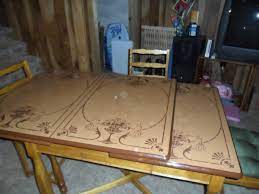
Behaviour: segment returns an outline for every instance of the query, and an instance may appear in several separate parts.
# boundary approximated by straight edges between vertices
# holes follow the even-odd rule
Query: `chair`
[[[0,89],[0,96],[1,96],[24,84],[28,82],[32,79],[32,73],[30,69],[30,67],[27,61],[22,61],[22,62],[3,69],[0,69],[0,77],[12,73],[21,69],[23,69],[24,73],[25,73],[25,77],[5,86]],[[50,178],[52,183],[56,184],[59,188],[61,192],[62,193],[66,193],[67,189],[62,175],[60,173],[60,165],[64,162],[64,158],[58,163],[55,156],[52,156],[48,155],[52,165],[53,172],[49,173]],[[13,141],[13,143],[16,149],[19,159],[20,159],[23,170],[26,177],[32,176],[34,174],[32,168],[31,170],[27,160],[26,150],[25,152],[24,144],[18,141]],[[51,178],[53,173],[54,177],[55,178]]]
[[[166,80],[168,77],[168,67],[170,54],[170,50],[156,50],[138,49],[130,49],[129,54],[129,69],[128,74],[132,76],[143,76],[139,74],[134,74],[134,68],[147,68],[158,69],[162,69],[163,71],[162,75],[153,74],[145,75],[144,76],[151,77],[165,78]],[[165,58],[164,62],[161,62],[161,59],[157,60],[154,62],[148,59],[150,61],[148,62],[134,62],[134,55],[147,56],[159,56],[164,55],[165,57]]]

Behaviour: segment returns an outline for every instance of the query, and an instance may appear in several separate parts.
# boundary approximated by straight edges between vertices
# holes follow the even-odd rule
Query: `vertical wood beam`
[[[159,20],[159,0],[152,0],[152,2],[150,4],[149,15],[150,21],[150,25],[153,26],[158,26]]]
[[[128,0],[129,18],[129,31],[130,39],[133,40],[134,44],[134,48],[140,48],[141,34],[141,1],[137,0]]]
[[[172,7],[175,1],[169,0],[165,0],[165,5],[166,3],[165,8],[164,22],[164,26],[167,27],[172,27],[171,16],[173,14],[172,9]]]
[[[4,0],[3,3],[5,7],[7,15],[8,23],[10,27],[14,29],[16,34],[17,38],[21,40],[22,38],[21,26],[20,25],[18,21],[18,20],[14,6],[14,4],[13,0]]]
[[[88,41],[88,37],[86,29],[86,24],[85,9],[84,0],[72,0],[71,2],[72,14],[74,31],[75,35],[75,39],[77,51],[77,62],[79,66],[79,70],[83,72],[87,72],[91,71],[90,64],[89,54]]]
[[[22,4],[24,9],[25,18],[27,22],[27,25],[29,26],[27,26],[29,34],[30,34],[31,39],[33,39],[34,35],[34,29],[33,22],[33,18],[31,8],[32,10],[31,6],[31,2],[28,0],[22,0]]]
[[[96,0],[88,0],[86,1],[87,5],[87,9],[88,23],[88,29],[90,41],[90,48],[91,60],[93,72],[101,72],[102,70],[103,65],[101,61],[100,49],[99,32],[97,16],[96,4]]]
[[[58,0],[54,0],[55,18],[56,27],[57,31],[55,33],[59,36],[55,36],[57,46],[59,51],[58,54],[59,54],[58,57],[59,63],[61,63],[62,67],[66,68],[71,70],[73,66],[72,64],[72,60],[70,52],[70,43],[69,39],[68,28],[66,18],[65,1],[63,0],[62,1]]]
[[[160,26],[164,26],[165,11],[166,1],[164,0],[160,0],[159,3],[159,14],[158,18],[159,16],[158,21],[158,25]]]
[[[150,18],[151,20],[150,15],[150,0],[141,0],[141,25],[151,25],[150,22],[151,24]]]
[[[204,10],[203,14],[200,14],[201,18],[203,18],[200,24],[201,26],[201,30],[202,34],[206,35],[207,37],[215,40],[215,38],[217,31],[220,18],[219,17],[219,13],[222,6],[221,3],[222,0],[208,0],[210,1],[205,0],[201,0],[199,3],[199,9],[204,9]],[[203,7],[204,6],[206,7]]]
[[[71,7],[71,1],[69,0],[64,0],[65,8],[66,23],[67,27],[69,40],[70,54],[72,66],[72,69],[75,70],[77,61],[77,49],[75,40],[75,36],[73,28],[72,12]]]
[[[41,33],[45,33],[46,37],[46,42],[50,60],[51,65],[57,70],[60,69],[56,58],[54,52],[58,50],[53,48],[55,48],[55,40],[53,37],[54,33],[55,35],[54,28],[54,15],[55,17],[54,8],[54,4],[53,0],[38,0],[41,13],[41,15],[43,23],[43,32]]]

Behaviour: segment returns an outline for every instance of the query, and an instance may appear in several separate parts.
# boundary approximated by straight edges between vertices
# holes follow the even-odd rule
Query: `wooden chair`
[[[168,67],[170,54],[170,50],[156,50],[138,49],[130,49],[129,54],[129,66],[128,73],[129,75],[138,76],[143,76],[144,75],[140,75],[137,75],[133,73],[133,69],[136,68],[149,68],[160,69],[164,69],[164,75],[145,75],[144,76],[150,77],[155,77],[168,79]],[[150,55],[154,56],[165,55],[165,63],[155,62],[134,62],[134,56],[132,55]]]
[[[28,82],[32,79],[32,73],[30,69],[30,67],[27,61],[22,61],[22,62],[11,66],[0,70],[0,77],[10,73],[12,73],[21,69],[23,69],[25,76],[24,78],[15,81],[15,82],[8,85],[0,89],[0,96],[5,94],[18,87]],[[67,190],[64,179],[61,172],[60,167],[64,161],[64,159],[63,159],[58,163],[55,156],[50,156],[48,155],[49,159],[50,159],[53,171],[49,173],[50,178],[52,183],[56,184],[59,188],[61,193],[66,193]],[[13,141],[13,143],[16,149],[19,159],[20,159],[23,170],[26,177],[32,176],[34,174],[32,169],[30,169],[30,166],[27,160],[27,155],[24,146],[24,144],[18,141]],[[53,177],[54,174],[54,179]]]

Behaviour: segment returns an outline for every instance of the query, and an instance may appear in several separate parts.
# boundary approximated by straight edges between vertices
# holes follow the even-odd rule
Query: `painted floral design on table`
[[[1,116],[2,120],[1,122],[6,122],[0,126],[7,128],[12,126],[10,125],[16,120],[18,120],[18,122],[29,120],[31,117],[35,116],[35,114],[34,109],[30,106],[24,106],[12,111],[8,115],[3,115]],[[4,120],[8,119],[9,116],[9,120],[7,122]]]
[[[108,138],[102,141],[103,143],[108,144],[113,144],[112,140],[111,139],[112,135],[127,131],[129,131],[131,129],[129,123],[128,123],[124,120],[119,118],[115,118],[115,119],[106,120],[100,123],[101,124],[103,129],[109,134]]]
[[[234,168],[234,166],[231,162],[229,158],[225,157],[224,153],[222,152],[217,152],[212,154],[212,159],[215,160],[219,161],[221,165],[222,165],[226,166],[230,168]]]
[[[87,120],[87,123],[83,130],[87,130],[92,134],[88,136],[90,137],[84,137],[85,140],[96,140],[104,144],[116,144],[127,145],[123,143],[124,142],[122,141],[129,137],[143,137],[144,135],[142,128],[142,126],[139,122],[135,127],[133,127],[124,119],[118,118],[114,118],[110,119],[107,119],[103,121],[99,120],[91,121]],[[80,129],[74,125],[70,125],[68,128],[64,128],[61,132],[57,133],[57,136],[64,136],[73,137],[75,138],[80,137]],[[158,138],[149,138],[144,140],[144,144],[148,147],[145,148],[157,150],[161,152],[163,151],[161,143],[159,142]]]
[[[151,149],[156,149],[161,152],[163,151],[163,148],[161,147],[161,143],[158,143],[158,139],[156,138],[151,138],[149,139],[148,139],[145,141],[145,145],[146,144],[151,146]]]
[[[43,131],[45,134],[49,134],[50,131],[49,130],[51,126],[51,123],[49,122],[44,122],[40,123],[37,127],[41,130],[39,131]]]

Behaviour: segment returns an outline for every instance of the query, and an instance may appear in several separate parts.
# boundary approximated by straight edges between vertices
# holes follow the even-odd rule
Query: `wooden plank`
[[[129,18],[129,34],[130,38],[133,42],[134,44],[134,48],[138,48],[140,47],[141,35],[141,1],[137,0],[128,0]]]
[[[110,166],[119,168],[124,169],[133,170],[139,172],[151,174],[165,177],[189,181],[202,184],[209,184],[210,179],[212,175],[206,174],[201,173],[178,169],[172,167],[168,167],[159,165],[154,165],[146,163],[120,159],[111,157],[110,158],[108,153],[92,150],[74,147],[70,146],[66,146],[55,144],[51,144],[50,146],[42,145],[38,145],[37,148],[40,152],[44,153],[63,157],[76,159],[89,162],[93,162],[98,164]]]
[[[70,54],[72,66],[73,72],[77,67],[76,68],[77,59],[77,49],[75,39],[75,35],[73,29],[72,13],[71,6],[71,1],[69,0],[64,0],[64,4],[66,20],[66,24],[68,33],[69,42]]]
[[[149,15],[150,21],[150,25],[153,26],[158,26],[159,20],[159,0],[152,0],[152,3],[150,3]]]
[[[164,22],[164,26],[167,27],[172,27],[171,16],[173,14],[172,9],[172,7],[174,3],[174,1],[170,0],[165,0],[166,6],[165,4],[165,9]]]
[[[201,32],[209,38],[214,39],[217,31],[218,26],[217,25],[219,18],[217,17],[221,8],[221,0],[213,0],[209,1],[206,1],[204,14],[200,16],[204,18],[202,23],[201,24]]]
[[[55,37],[56,43],[58,47],[58,52],[55,54],[58,54],[58,61],[60,65],[62,68],[71,70],[73,66],[72,64],[72,60],[70,52],[70,46],[68,30],[66,19],[65,1],[55,0],[54,1],[55,17],[56,31],[57,35],[60,35]]]
[[[141,25],[151,25],[150,18],[150,0],[142,0],[141,3]]]
[[[71,2],[73,25],[75,35],[75,39],[77,52],[77,61],[79,68],[80,72],[87,72],[91,71],[90,64],[88,41],[86,27],[86,22],[85,7],[84,0],[72,0]]]
[[[22,38],[21,26],[20,25],[18,21],[18,20],[14,6],[14,4],[13,0],[4,0],[3,3],[5,7],[7,15],[8,23],[11,28],[13,28],[16,34],[17,38],[21,40]]]
[[[96,194],[104,192],[109,190],[113,188],[130,182],[134,179],[141,179],[139,178],[143,177],[147,175],[145,174],[134,172],[133,172],[128,175],[122,177],[116,180],[101,186],[95,188],[84,192],[79,193],[82,194]]]
[[[46,39],[46,43],[48,51],[50,61],[49,61],[53,68],[57,70],[60,69],[56,58],[54,52],[59,48],[55,49],[55,40],[53,37],[53,36],[55,33],[53,28],[54,28],[55,11],[54,8],[54,1],[52,0],[38,0],[41,14],[42,20],[42,29],[45,30],[41,32],[44,33],[45,33]]]
[[[165,11],[166,5],[166,0],[160,0],[159,3],[159,9],[158,24],[160,26],[164,26]]]
[[[166,68],[166,64],[154,63],[150,63],[138,62],[134,62],[130,65],[134,67],[138,67],[153,68]]]
[[[88,24],[88,28],[90,40],[90,50],[91,60],[93,72],[101,72],[102,70],[103,65],[101,61],[100,46],[99,37],[98,22],[97,18],[96,1],[94,0],[88,0],[86,1],[87,7],[87,12]]]
[[[165,55],[170,51],[168,50],[156,50],[158,49],[154,50],[139,49],[135,49],[130,51],[134,54],[141,54],[146,55],[148,54],[153,55]]]
[[[21,1],[24,9],[25,18],[27,22],[27,25],[29,26],[27,26],[29,34],[30,34],[31,39],[33,39],[34,35],[34,29],[33,22],[33,18],[31,8],[32,10],[31,6],[31,2],[27,0],[23,0]]]
[[[225,179],[225,183],[230,184],[242,186],[256,189],[259,189],[259,179],[257,178],[255,178],[243,176],[242,178],[237,180],[233,179]]]

